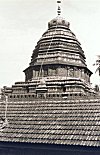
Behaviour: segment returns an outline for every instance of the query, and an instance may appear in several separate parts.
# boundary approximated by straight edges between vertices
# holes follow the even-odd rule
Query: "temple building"
[[[91,88],[90,81],[90,77],[92,73],[88,68],[85,61],[85,55],[80,43],[77,39],[75,35],[70,29],[70,23],[68,22],[63,18],[59,16],[51,20],[48,24],[48,30],[43,34],[41,38],[38,42],[32,54],[31,61],[29,65],[29,67],[24,70],[25,76],[25,82],[17,82],[11,87],[13,88],[6,88],[9,93],[9,98],[16,98],[18,99],[23,98],[27,98],[30,94],[30,98],[42,97],[44,96],[48,98],[57,97],[66,97],[69,95],[76,95],[85,96],[90,94],[94,92]]]
[[[21,82],[17,82],[11,87],[5,87],[2,90],[0,104],[0,155],[55,155],[53,154],[62,155],[66,155],[64,154],[73,155],[89,155],[91,154],[96,155],[100,155],[100,96],[91,87],[90,79],[92,72],[88,68],[86,64],[86,59],[85,54],[82,48],[80,43],[70,28],[70,23],[60,16],[61,12],[60,3],[62,2],[57,0],[58,4],[58,16],[50,21],[48,24],[48,30],[45,32],[43,34],[32,53],[31,60],[28,67],[24,70],[25,76],[25,81]]]

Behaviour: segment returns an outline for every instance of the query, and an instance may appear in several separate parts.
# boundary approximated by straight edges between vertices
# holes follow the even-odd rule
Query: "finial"
[[[61,10],[60,3],[61,5],[61,0],[57,0],[58,8],[57,12],[59,17],[60,13],[61,15]]]

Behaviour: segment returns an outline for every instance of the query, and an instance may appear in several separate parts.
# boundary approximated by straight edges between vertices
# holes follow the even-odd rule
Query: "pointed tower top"
[[[58,8],[57,12],[58,14],[59,17],[61,13],[61,9],[60,4],[61,4],[61,0],[57,0]]]

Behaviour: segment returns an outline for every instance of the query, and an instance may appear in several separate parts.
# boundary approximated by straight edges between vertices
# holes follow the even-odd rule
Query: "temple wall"
[[[63,67],[60,68],[60,66],[57,70],[57,75],[62,76],[67,76],[67,69]]]

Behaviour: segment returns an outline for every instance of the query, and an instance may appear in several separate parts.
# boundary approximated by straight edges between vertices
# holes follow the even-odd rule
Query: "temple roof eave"
[[[72,65],[74,64],[72,63],[66,63],[59,61],[54,61],[50,62],[44,62],[43,66],[50,65],[64,65],[76,67],[82,68],[87,70],[90,74],[91,76],[93,73],[94,72],[90,72],[92,71],[88,69],[87,66],[83,65],[84,66],[77,64]],[[41,63],[37,62],[39,63],[35,62],[37,63],[33,65],[31,65],[22,72],[24,72],[30,68],[33,68],[37,66],[41,66]]]

